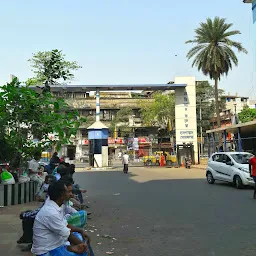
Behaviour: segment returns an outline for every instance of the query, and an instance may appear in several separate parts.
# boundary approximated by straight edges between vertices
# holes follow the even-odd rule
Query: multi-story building
[[[100,120],[109,128],[113,126],[112,122],[118,111],[123,108],[128,108],[132,109],[132,114],[129,118],[127,125],[131,128],[132,132],[131,136],[139,138],[139,144],[142,154],[144,154],[143,150],[147,150],[152,144],[148,138],[151,137],[155,137],[158,133],[158,127],[148,127],[144,125],[141,118],[140,107],[143,102],[153,101],[153,99],[150,92],[144,92],[140,93],[132,92],[100,92],[100,103],[101,107],[100,114]],[[87,128],[95,121],[96,115],[96,109],[95,92],[91,92],[83,91],[83,87],[77,87],[65,85],[66,86],[51,86],[51,90],[55,96],[63,98],[72,109],[76,109],[82,117],[87,117],[87,121],[79,130],[77,134],[73,139],[73,145],[66,145],[62,150],[62,154],[72,159],[82,160],[88,156],[88,135]],[[126,148],[123,137],[118,132],[118,124],[116,130],[110,129],[109,134],[109,154],[117,153],[115,149]]]
[[[222,110],[220,114],[221,122],[221,127],[231,126],[231,125],[236,123],[237,121],[236,116],[245,108],[243,107],[249,106],[249,97],[242,97],[237,95],[239,94],[233,95],[227,94],[229,95],[223,95],[222,94],[221,99],[225,104],[225,109]],[[211,127],[213,128],[217,128],[217,123],[216,116],[212,118],[211,123]]]
[[[225,110],[230,110],[230,112],[232,115],[240,113],[244,108],[246,106],[248,106],[249,102],[249,97],[242,97],[237,94],[234,96],[233,96],[229,94],[228,95],[224,95],[220,97],[224,100],[226,106]]]

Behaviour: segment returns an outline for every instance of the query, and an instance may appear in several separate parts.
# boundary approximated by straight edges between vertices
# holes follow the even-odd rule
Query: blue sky
[[[245,48],[249,51],[248,55],[239,54],[239,67],[233,69],[228,77],[221,80],[220,87],[231,93],[238,93],[256,98],[255,51],[253,44],[253,30],[251,8],[249,4],[243,4],[241,0],[216,0],[212,1],[200,0],[187,0],[181,1],[171,0],[53,0],[36,1],[32,0],[10,0],[1,2],[0,15],[1,38],[0,57],[0,84],[5,83],[9,78],[9,74],[15,74],[22,82],[33,75],[27,61],[34,52],[55,49],[55,48],[63,50],[69,60],[76,60],[83,68],[77,72],[74,84],[163,83],[173,80],[175,76],[196,76],[198,80],[208,79],[191,67],[191,62],[187,61],[186,54],[191,46],[183,44],[187,40],[193,38],[195,28],[208,17],[218,16],[227,18],[228,22],[234,23],[234,28],[240,30],[243,34],[236,38],[243,43]]]

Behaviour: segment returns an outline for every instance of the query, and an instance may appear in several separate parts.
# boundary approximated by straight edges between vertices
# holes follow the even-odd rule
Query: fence
[[[18,183],[11,185],[1,185],[0,183],[0,206],[8,206],[13,205],[26,203],[34,201],[35,199],[36,183],[34,182],[26,182],[24,183]]]
[[[240,151],[253,153],[256,149],[256,137],[238,138],[240,139],[236,138],[231,140],[226,140],[226,142],[215,137],[216,138],[212,138],[205,143],[204,144],[204,154],[206,154],[206,151],[208,156],[216,152],[224,151],[227,152],[235,151],[239,152]]]

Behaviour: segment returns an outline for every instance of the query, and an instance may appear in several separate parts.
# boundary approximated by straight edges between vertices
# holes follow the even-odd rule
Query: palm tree
[[[197,66],[198,70],[203,72],[204,75],[209,75],[210,79],[214,79],[215,83],[215,96],[216,106],[217,124],[220,128],[220,115],[218,93],[218,83],[220,79],[221,75],[228,75],[229,70],[231,70],[233,64],[238,65],[238,60],[232,48],[236,48],[238,52],[242,52],[247,53],[246,49],[243,48],[241,43],[234,41],[230,40],[230,37],[235,35],[242,34],[237,30],[229,30],[234,24],[228,24],[225,19],[217,17],[213,20],[208,17],[205,23],[200,23],[200,27],[195,30],[196,36],[195,34],[194,40],[187,41],[186,43],[193,43],[198,44],[190,50],[187,55],[188,59],[194,58],[192,66]]]

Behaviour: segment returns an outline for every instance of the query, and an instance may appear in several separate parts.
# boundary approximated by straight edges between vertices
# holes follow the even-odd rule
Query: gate
[[[185,158],[189,158],[191,159],[193,164],[195,164],[194,153],[194,145],[192,144],[183,144],[181,145],[177,145],[177,160],[179,165],[182,165],[182,163],[185,163]]]

